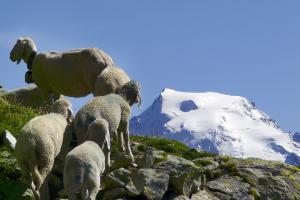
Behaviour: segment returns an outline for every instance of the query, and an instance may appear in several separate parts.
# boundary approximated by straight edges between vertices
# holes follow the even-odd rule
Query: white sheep
[[[39,199],[39,189],[52,169],[55,157],[59,154],[65,136],[72,134],[71,129],[67,122],[72,120],[72,115],[71,104],[65,99],[58,99],[53,106],[54,113],[47,114],[36,117],[31,120],[21,129],[19,137],[18,137],[15,149],[15,153],[20,167],[24,176],[25,181],[33,190],[37,199]]]
[[[88,139],[88,129],[89,125],[93,123],[97,119],[104,119],[108,122],[108,126],[109,132],[111,136],[117,136],[119,150],[124,152],[124,146],[123,141],[125,141],[125,148],[126,152],[131,158],[133,164],[134,159],[131,151],[129,137],[129,120],[131,112],[131,106],[135,103],[141,104],[140,90],[140,86],[138,82],[131,80],[122,87],[118,94],[110,94],[103,96],[95,97],[82,107],[77,113],[74,120],[74,129],[79,144],[82,143]],[[106,166],[109,167],[110,165],[110,152],[107,153],[105,152],[107,160]]]
[[[16,103],[21,105],[30,107],[35,108],[44,108],[49,107],[52,103],[50,100],[45,98],[40,88],[37,87],[33,85],[29,85],[29,86],[19,88],[12,90],[0,92],[0,97],[8,102],[12,103]]]
[[[19,38],[10,53],[10,58],[13,62],[17,61],[18,64],[22,59],[26,63],[29,70],[24,77],[27,83],[34,82],[43,92],[48,99],[51,94],[79,97],[85,96],[91,93],[95,96],[101,96],[109,93],[113,93],[130,80],[126,73],[116,67],[109,68],[101,78],[101,74],[106,67],[113,65],[112,59],[105,53],[99,49],[95,48],[91,48],[79,49],[62,52],[51,52],[37,53],[37,49],[32,39],[28,38]]]
[[[78,146],[68,153],[65,160],[65,164],[63,176],[64,184],[64,188],[68,195],[68,199],[72,200],[76,200],[76,193],[80,192],[82,200],[88,199],[90,200],[95,199],[98,192],[100,188],[100,178],[102,174],[105,170],[105,157],[102,150],[106,148],[109,150],[110,148],[110,138],[108,128],[108,124],[106,120],[102,119],[98,119],[88,126],[88,140]]]

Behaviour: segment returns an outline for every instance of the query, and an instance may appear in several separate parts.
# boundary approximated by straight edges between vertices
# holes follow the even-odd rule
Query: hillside
[[[113,143],[113,151],[112,156],[113,168],[104,178],[103,184],[105,189],[99,192],[98,199],[137,199],[141,200],[146,199],[172,199],[183,200],[188,199],[187,196],[194,200],[211,199],[219,200],[230,199],[292,199],[290,200],[300,199],[300,169],[294,166],[276,162],[250,158],[246,159],[241,159],[218,155],[192,149],[185,145],[177,141],[153,137],[131,136],[132,148],[138,167],[134,168],[123,162],[122,155],[116,152]],[[25,185],[20,182],[20,173],[12,153],[2,147],[0,155],[0,199],[31,199],[32,193]],[[6,129],[10,130],[17,137],[18,130],[30,119],[39,112],[18,106],[10,106],[0,103],[0,124],[1,130]]]
[[[164,89],[154,101],[153,104],[138,116],[131,118],[130,127],[131,134],[138,135],[162,137],[177,140],[186,144],[190,147],[222,155],[227,155],[240,158],[256,157],[263,159],[281,161],[286,163],[300,166],[300,147],[296,133],[294,136],[282,130],[271,117],[257,108],[254,102],[252,102],[243,97],[237,96],[232,96],[213,92],[199,93],[180,92],[170,89]]]

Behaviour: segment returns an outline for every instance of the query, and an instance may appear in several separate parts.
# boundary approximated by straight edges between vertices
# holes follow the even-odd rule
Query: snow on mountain
[[[193,93],[181,92],[165,88],[159,96],[150,107],[137,117],[133,117],[130,122],[130,134],[136,135],[158,136],[177,140],[185,143],[191,147],[223,155],[227,155],[244,158],[249,157],[256,157],[268,160],[276,160],[300,166],[300,136],[296,134],[290,134],[282,131],[274,121],[266,114],[256,108],[254,103],[249,101],[245,98],[237,96],[231,96],[213,92],[203,93]]]

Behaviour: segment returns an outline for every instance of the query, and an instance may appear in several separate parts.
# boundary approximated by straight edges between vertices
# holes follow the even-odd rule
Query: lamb
[[[105,157],[102,149],[107,148],[109,151],[110,147],[110,138],[108,128],[108,122],[103,119],[96,119],[93,123],[89,125],[87,133],[88,137],[88,141],[86,141],[80,145],[75,148],[67,154],[65,161],[65,166],[63,175],[64,185],[65,190],[68,195],[68,199],[73,200],[77,199],[75,194],[80,191],[82,199],[96,199],[96,196],[100,188],[100,179],[101,175],[105,170]]]
[[[71,50],[63,52],[51,52],[37,53],[37,49],[35,44],[31,38],[19,38],[10,53],[10,58],[13,62],[17,61],[17,65],[22,60],[26,63],[29,70],[25,75],[25,81],[28,83],[34,82],[43,92],[46,98],[51,97],[51,94],[79,97],[85,96],[91,93],[95,96],[101,96],[110,93],[114,93],[116,90],[121,88],[129,79],[126,73],[116,67],[112,67],[104,73],[102,78],[101,74],[107,66],[112,66],[113,62],[109,55],[96,48],[88,48]]]
[[[52,169],[55,157],[59,154],[64,141],[64,137],[72,134],[70,126],[68,122],[72,122],[72,111],[70,102],[65,99],[58,99],[53,106],[53,111],[56,113],[51,113],[39,116],[32,119],[22,128],[16,144],[15,151],[16,157],[23,174],[25,182],[32,188],[37,199],[39,199],[39,189]]]
[[[89,125],[93,123],[97,119],[105,119],[108,123],[108,127],[110,135],[118,139],[118,147],[120,151],[124,151],[124,147],[123,140],[125,141],[125,146],[126,152],[131,158],[133,166],[134,164],[134,158],[131,151],[129,137],[129,119],[131,112],[131,106],[135,103],[141,104],[140,89],[140,84],[136,81],[132,80],[127,83],[120,89],[119,94],[110,94],[103,96],[95,97],[82,107],[77,113],[75,117],[73,125],[74,129],[77,139],[78,143],[80,144],[87,140],[87,132]],[[106,158],[106,167],[110,167],[110,151],[108,151],[105,156]]]

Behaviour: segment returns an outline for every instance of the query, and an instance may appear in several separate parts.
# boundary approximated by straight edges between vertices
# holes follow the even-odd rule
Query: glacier
[[[300,143],[299,134],[292,134],[281,130],[274,120],[265,113],[256,108],[255,103],[250,101],[243,97],[237,96],[233,96],[212,92],[198,93],[181,92],[166,88],[160,94],[155,100],[152,105],[139,115],[134,117],[130,121],[130,135],[156,136],[176,140],[185,143],[190,147],[222,155],[227,155],[242,158],[254,157],[269,160],[281,161],[290,164],[300,166]]]

